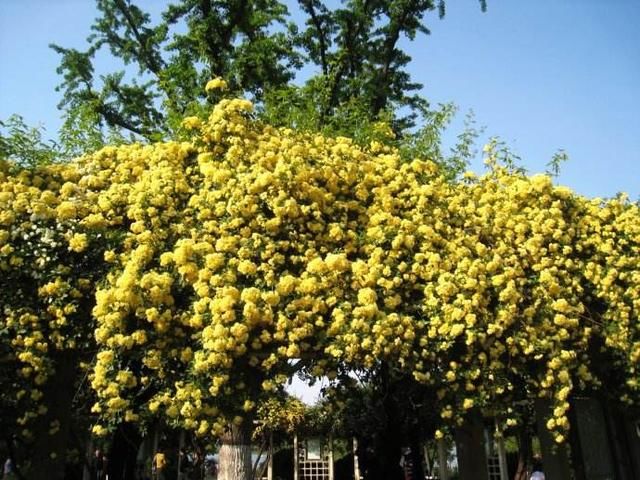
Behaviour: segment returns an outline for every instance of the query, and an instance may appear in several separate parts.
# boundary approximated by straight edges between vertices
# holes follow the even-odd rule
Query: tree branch
[[[153,133],[152,131],[144,130],[137,127],[125,119],[119,114],[103,102],[91,88],[91,85],[87,82],[85,82],[86,92],[87,95],[97,102],[96,110],[105,120],[110,126],[118,126],[146,138],[150,138]]]
[[[124,0],[114,0],[114,3],[117,9],[122,13],[138,44],[140,56],[139,57],[147,68],[159,78],[162,69],[164,65],[158,62],[150,52],[147,44],[142,37],[142,36]]]
[[[248,4],[248,0],[241,0],[238,5],[238,7],[235,11],[229,22],[226,26],[221,36],[222,41],[222,45],[227,45],[231,48],[231,41],[233,34],[234,29],[239,25],[241,21],[245,16],[245,11]]]
[[[229,51],[233,48],[231,41],[234,30],[242,20],[248,3],[247,0],[240,1],[228,22],[221,30],[218,34],[220,40],[216,42],[216,31],[215,27],[209,18],[212,13],[212,7],[211,0],[200,0],[199,6],[202,18],[206,25],[205,37],[207,49],[207,55],[211,70],[211,76],[222,76],[227,74],[219,60],[223,57],[218,50],[222,48]],[[230,4],[229,8],[233,8]]]
[[[334,107],[338,100],[338,88],[345,72],[348,66],[350,49],[355,48],[356,41],[362,32],[364,24],[364,18],[368,18],[370,15],[369,9],[370,5],[370,0],[365,0],[362,13],[360,20],[354,27],[352,23],[348,23],[348,27],[345,37],[345,41],[342,48],[345,53],[344,57],[340,61],[340,65],[335,75],[334,75],[331,89],[330,100],[325,112],[321,119],[326,115],[330,115],[330,110]]]
[[[205,42],[209,64],[211,69],[211,77],[222,74],[219,63],[217,59],[220,58],[216,51],[216,45],[215,30],[209,18],[211,14],[212,9],[210,0],[200,0],[199,7],[203,21],[207,27],[205,33]]]
[[[408,5],[402,12],[399,18],[390,20],[390,29],[385,39],[384,46],[383,65],[378,78],[376,92],[372,104],[374,114],[378,114],[386,105],[388,96],[385,87],[385,82],[387,81],[394,56],[395,47],[400,36],[400,31],[406,20],[410,10]]]
[[[321,66],[323,75],[327,75],[328,71],[328,67],[326,59],[327,48],[326,35],[322,27],[322,23],[318,17],[313,4],[313,0],[301,0],[300,3],[308,12],[311,18],[313,24],[318,34],[318,40],[319,42]]]

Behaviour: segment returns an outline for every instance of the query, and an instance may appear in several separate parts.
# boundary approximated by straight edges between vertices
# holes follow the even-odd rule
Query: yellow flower
[[[250,101],[227,98],[216,105],[207,119],[185,118],[183,125],[194,128],[190,141],[111,146],[66,164],[25,170],[0,161],[0,270],[4,292],[1,316],[8,348],[19,364],[21,400],[29,409],[16,417],[24,426],[44,410],[42,389],[56,368],[54,352],[95,345],[98,351],[89,379],[98,401],[93,411],[110,424],[144,415],[171,417],[172,424],[208,435],[222,433],[237,411],[218,411],[214,404],[249,408],[262,391],[274,391],[289,378],[290,358],[305,358],[313,375],[335,377],[339,367],[365,370],[385,360],[437,393],[444,423],[460,422],[466,410],[487,404],[510,426],[518,422],[508,402],[523,396],[510,380],[524,374],[529,397],[553,396],[552,434],[566,435],[568,400],[573,390],[594,390],[620,379],[613,390],[628,403],[638,397],[637,363],[640,359],[637,312],[640,308],[639,207],[624,198],[589,200],[552,185],[551,178],[517,175],[498,165],[499,147],[494,141],[488,147],[490,172],[458,182],[447,181],[433,162],[406,159],[380,139],[390,131],[387,124],[375,125],[377,142],[364,149],[351,139],[309,135],[253,121]],[[588,356],[595,339],[605,349],[615,375],[600,379]],[[144,408],[132,408],[142,388],[158,392]],[[95,298],[91,319],[78,314],[83,304]],[[223,79],[209,81],[207,91],[224,89]],[[126,370],[132,359],[141,359],[139,369]],[[600,306],[596,320],[588,317],[594,304]],[[59,255],[66,247],[83,255]],[[249,381],[258,369],[260,381]],[[19,283],[31,278],[29,289]]]
[[[373,289],[369,288],[365,288],[358,291],[358,303],[362,305],[368,305],[375,304],[377,299],[377,294]]]
[[[87,235],[83,233],[81,234],[75,233],[69,241],[69,249],[75,252],[82,252],[87,248],[88,244],[88,239]]]
[[[76,206],[73,202],[69,201],[65,201],[61,203],[56,209],[57,215],[60,220],[65,220],[73,218],[77,215],[77,210]]]
[[[227,83],[221,77],[217,77],[213,79],[208,81],[205,87],[205,89],[207,92],[215,90],[225,90],[227,87]]]
[[[197,117],[193,116],[188,117],[184,118],[181,124],[184,128],[189,129],[194,129],[199,128],[202,124],[201,120]],[[207,91],[209,90],[211,89],[207,89]],[[209,85],[208,83],[207,86]]]
[[[108,433],[108,429],[100,425],[94,425],[92,429],[92,433],[99,437],[104,436]]]
[[[255,275],[257,271],[257,269],[256,265],[252,262],[248,260],[244,260],[239,263],[238,267],[238,271],[244,275],[249,276]]]

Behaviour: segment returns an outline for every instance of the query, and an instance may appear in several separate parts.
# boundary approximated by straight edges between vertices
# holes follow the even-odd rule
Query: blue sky
[[[640,196],[640,27],[640,0],[542,0],[537,2],[488,0],[488,12],[482,13],[476,0],[449,0],[445,20],[438,20],[435,14],[428,15],[426,21],[433,35],[420,37],[406,47],[413,58],[410,70],[415,80],[425,84],[422,94],[433,103],[454,101],[463,112],[473,108],[479,124],[486,127],[486,136],[497,135],[506,141],[522,159],[524,166],[532,172],[542,171],[554,152],[562,147],[570,155],[570,162],[564,165],[558,181],[588,196],[610,196],[619,191],[627,191],[634,200]],[[53,137],[60,124],[55,87],[59,82],[57,74],[58,56],[47,47],[52,42],[68,47],[82,48],[96,11],[92,0],[0,0],[0,120],[18,112],[31,124],[42,123]],[[158,0],[139,0],[143,8],[158,12],[166,2]],[[472,165],[474,170],[482,171],[480,161]],[[461,125],[457,122],[452,133]]]

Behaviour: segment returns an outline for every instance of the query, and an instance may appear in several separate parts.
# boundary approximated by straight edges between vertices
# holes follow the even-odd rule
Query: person
[[[403,471],[405,480],[412,480],[413,476],[413,461],[411,455],[411,447],[404,447],[401,452],[401,456],[399,464]]]
[[[107,456],[99,448],[95,450],[93,460],[93,472],[95,480],[106,480],[107,464]]]
[[[154,456],[152,464],[152,471],[154,480],[164,480],[165,476],[164,477],[164,472],[167,462],[165,454],[159,450]]]
[[[542,470],[542,464],[539,458],[534,458],[532,473],[530,477],[530,480],[545,480],[545,475]]]
[[[12,480],[16,478],[15,468],[11,457],[9,457],[5,462],[3,468],[3,480]]]

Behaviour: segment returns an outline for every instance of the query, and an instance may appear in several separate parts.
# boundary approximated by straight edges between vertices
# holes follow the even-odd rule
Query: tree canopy
[[[392,120],[397,133],[415,125],[415,116],[426,112],[427,102],[414,93],[422,86],[411,79],[406,67],[412,58],[401,48],[401,39],[429,33],[424,15],[436,10],[441,18],[446,13],[443,0],[351,1],[332,7],[317,0],[304,0],[288,5],[275,0],[245,0],[228,2],[184,0],[168,6],[157,21],[128,0],[99,0],[97,4],[100,15],[94,22],[85,51],[51,45],[62,56],[58,71],[64,78],[58,89],[64,93],[60,106],[66,112],[63,139],[72,150],[79,152],[108,141],[104,129],[117,137],[158,140],[179,133],[182,117],[204,112],[220,98],[216,95],[206,95],[201,87],[209,78],[224,77],[234,95],[250,95],[272,124],[317,130],[326,129],[353,134],[354,124],[383,117]],[[121,61],[122,69],[114,72],[97,72],[94,59],[101,50]],[[312,72],[300,88],[291,83],[303,68]]]

